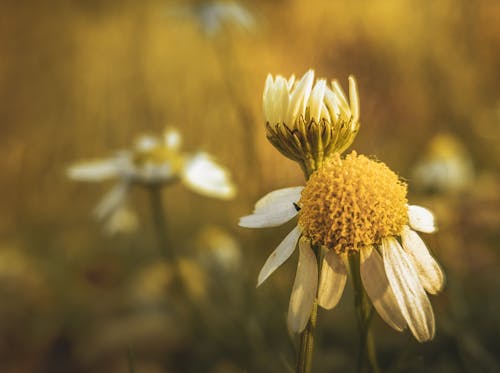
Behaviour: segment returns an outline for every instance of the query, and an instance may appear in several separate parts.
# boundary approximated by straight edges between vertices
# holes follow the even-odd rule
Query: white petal
[[[351,114],[350,107],[344,92],[337,80],[333,80],[332,85],[333,91],[338,101],[341,112],[341,114],[349,118]]]
[[[323,100],[325,94],[326,82],[324,79],[321,79],[316,82],[313,89],[309,100],[310,116],[312,118],[317,122],[319,122],[321,118],[321,112]]]
[[[287,323],[290,331],[298,333],[302,332],[307,324],[313,305],[314,300],[316,296],[318,277],[318,273],[316,257],[312,250],[308,239],[301,239],[299,243],[299,260],[295,279],[291,295],[289,306]]]
[[[165,146],[169,149],[175,151],[179,150],[180,147],[182,142],[182,139],[180,134],[176,129],[172,128],[169,128],[165,130],[164,134],[164,138]]]
[[[290,220],[298,214],[298,212],[294,204],[300,200],[300,197],[303,186],[280,189],[269,193],[260,199],[256,204],[253,214],[240,218],[239,225],[243,227],[252,228],[272,227],[281,225]]]
[[[434,336],[435,332],[435,322],[432,307],[419,279],[418,275],[409,258],[395,238],[391,237],[382,240],[382,246],[384,266],[389,283],[393,291],[402,313],[406,320],[409,327],[416,339],[420,342],[431,340]]]
[[[272,103],[272,97],[271,91],[275,90],[274,89],[274,83],[273,78],[271,74],[268,74],[266,79],[265,86],[263,94],[263,108],[265,120],[268,122],[273,123],[270,119],[271,119],[272,111],[273,110]]]
[[[290,100],[288,114],[288,118],[286,124],[291,127],[293,126],[295,118],[300,115],[305,115],[306,105],[309,99],[310,94],[314,80],[314,71],[309,69],[301,79],[295,86],[293,91],[290,95]]]
[[[134,149],[141,152],[146,152],[150,151],[156,147],[159,146],[159,140],[156,136],[148,135],[140,135],[136,140],[134,145]]]
[[[329,250],[325,255],[322,263],[321,276],[318,289],[318,304],[325,309],[331,309],[335,307],[339,301],[343,293],[347,278],[347,272],[344,263],[338,254],[331,250]]]
[[[434,220],[434,216],[431,211],[423,207],[415,205],[409,205],[408,208],[409,224],[412,229],[422,232],[427,233],[432,233],[436,231],[435,223]]]
[[[115,159],[107,159],[105,160],[100,160],[88,162],[84,162],[76,164],[72,166],[67,169],[67,176],[73,180],[84,181],[97,182],[116,177],[118,172],[116,164]]]
[[[352,115],[352,120],[355,121],[355,122],[359,120],[360,113],[359,100],[357,85],[354,77],[353,76],[349,76],[348,81],[349,79],[349,89],[350,103],[350,107]]]
[[[336,121],[340,115],[340,112],[339,101],[335,94],[331,89],[327,87],[325,91],[325,96],[324,98],[325,102],[330,114],[330,117],[334,119]]]
[[[379,253],[370,246],[360,249],[360,272],[363,285],[373,305],[380,316],[386,323],[397,331],[401,331],[405,329],[407,324],[402,314],[393,292],[389,285],[385,272],[382,258]]]
[[[202,153],[198,153],[189,160],[185,168],[184,167],[182,178],[185,184],[193,190],[203,195],[223,199],[230,199],[234,197],[236,193],[236,189],[231,181],[227,170],[213,161],[207,154]]]
[[[293,73],[288,80],[287,83],[288,92],[289,91],[291,91],[295,82],[295,76]]]
[[[129,182],[120,182],[109,192],[104,196],[97,206],[94,211],[95,216],[99,219],[104,219],[115,212],[118,209],[124,205],[129,188]]]
[[[301,234],[300,228],[297,225],[283,240],[268,258],[262,268],[259,274],[258,278],[257,287],[261,285],[275,270],[289,258],[294,251],[298,241]]]
[[[409,227],[405,226],[401,236],[403,247],[411,259],[423,286],[426,291],[432,294],[436,294],[441,291],[444,285],[444,275],[439,265],[429,252],[424,242],[416,232],[412,231]]]
[[[286,119],[289,101],[289,95],[287,85],[287,81],[283,77],[279,76],[276,79],[275,85],[276,89],[275,94],[273,99],[274,101],[274,117],[276,118],[276,122],[280,123],[285,121]]]

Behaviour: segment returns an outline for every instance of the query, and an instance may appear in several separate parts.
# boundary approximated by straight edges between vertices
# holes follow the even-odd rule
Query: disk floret
[[[407,203],[407,185],[399,179],[397,175],[383,163],[352,152],[343,159],[337,154],[332,155],[311,177],[303,190],[299,204],[300,208],[299,223],[303,230],[305,235],[309,237],[314,244],[321,245],[340,253],[352,250],[357,251],[362,247],[370,245],[380,244],[382,238],[399,235],[404,227],[408,222]]]

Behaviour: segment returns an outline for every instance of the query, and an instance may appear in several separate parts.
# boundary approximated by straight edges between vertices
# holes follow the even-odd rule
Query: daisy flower
[[[299,163],[307,176],[314,170],[320,166],[324,158],[335,152],[341,153],[349,147],[354,139],[359,129],[359,100],[356,82],[353,76],[349,76],[349,100],[337,80],[333,80],[330,86],[325,79],[314,79],[314,70],[308,70],[300,80],[296,81],[294,75],[287,79],[279,75],[275,77],[268,75],[265,84],[263,95],[263,104],[267,138],[283,155]]]
[[[227,170],[214,161],[210,155],[203,153],[188,154],[181,152],[181,136],[175,129],[167,129],[162,137],[148,136],[139,137],[132,149],[118,152],[112,157],[100,160],[78,163],[68,168],[67,173],[68,177],[74,180],[90,182],[99,182],[111,179],[117,179],[117,185],[106,194],[95,209],[94,213],[98,219],[104,221],[106,231],[112,233],[129,230],[135,226],[133,214],[127,206],[127,197],[131,187],[135,185],[146,187],[162,187],[178,181],[199,194],[210,197],[222,199],[232,199],[235,195],[236,189]]]
[[[238,225],[249,228],[262,228],[279,226],[298,216],[298,223],[268,258],[259,274],[257,286],[261,285],[273,272],[291,256],[297,245],[299,249],[298,265],[288,310],[288,326],[291,331],[302,332],[306,326],[316,297],[319,305],[328,310],[336,306],[344,290],[349,271],[348,257],[358,258],[362,284],[374,307],[382,319],[394,329],[402,332],[407,326],[419,342],[431,340],[435,333],[435,323],[433,309],[426,293],[436,294],[443,288],[444,276],[440,267],[417,232],[432,233],[436,230],[433,214],[423,207],[407,204],[407,185],[383,163],[352,152],[343,159],[337,152],[322,164],[311,176],[304,187],[300,186],[276,190],[266,195],[257,202],[253,214],[241,218]],[[318,256],[312,248],[319,248],[325,255]],[[319,269],[317,257],[322,258]]]

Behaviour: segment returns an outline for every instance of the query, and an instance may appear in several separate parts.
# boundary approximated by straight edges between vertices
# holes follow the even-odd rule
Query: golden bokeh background
[[[396,333],[377,319],[375,325],[380,362],[384,371],[497,372],[500,368],[497,345],[500,335],[499,300],[500,184],[500,71],[500,3],[494,0],[452,1],[302,1],[294,0],[239,2],[251,21],[248,26],[235,19],[222,20],[219,29],[213,30],[205,12],[214,2],[192,1],[4,1],[0,6],[0,212],[0,372],[125,372],[132,367],[138,372],[287,372],[293,367],[295,344],[286,331],[285,315],[297,257],[293,257],[259,289],[254,287],[259,268],[289,227],[258,231],[237,228],[237,218],[250,212],[257,197],[277,188],[304,183],[299,167],[279,154],[265,139],[261,102],[266,74],[300,75],[312,67],[320,77],[338,78],[346,89],[348,74],[356,75],[361,100],[361,128],[352,148],[382,160],[410,183],[410,200],[434,209],[441,231],[426,240],[447,272],[448,284],[443,294],[432,298],[437,322],[437,339],[421,346],[407,334]],[[90,212],[110,184],[83,184],[67,180],[65,170],[76,160],[104,157],[129,146],[140,133],[159,134],[167,126],[176,126],[183,135],[183,149],[208,151],[230,170],[239,189],[236,200],[222,201],[199,197],[177,184],[163,190],[169,244],[179,253],[186,292],[181,291],[172,277],[171,263],[160,257],[154,235],[147,193],[137,187],[131,196],[140,221],[137,232],[107,237]],[[357,334],[351,296],[346,294],[337,309],[321,313],[314,365],[318,372],[355,370]]]

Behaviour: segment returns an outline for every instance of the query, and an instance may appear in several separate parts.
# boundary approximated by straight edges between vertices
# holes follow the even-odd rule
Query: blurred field
[[[299,167],[283,157],[266,141],[261,110],[262,91],[267,73],[301,75],[311,67],[322,77],[339,79],[346,88],[349,73],[357,77],[361,103],[361,130],[352,148],[383,160],[410,183],[410,200],[435,210],[440,232],[427,240],[448,275],[446,292],[432,299],[438,327],[435,341],[420,346],[407,334],[398,334],[377,319],[375,331],[383,371],[500,372],[498,348],[500,337],[500,229],[500,72],[500,3],[494,0],[421,2],[417,1],[277,1],[241,2],[256,21],[251,30],[226,22],[217,33],[208,32],[200,17],[180,15],[176,8],[198,9],[204,2],[72,0],[64,2],[4,1],[0,6],[0,235],[0,372],[127,372],[131,358],[136,372],[287,372],[294,363],[294,344],[287,334],[285,318],[296,262],[294,257],[261,288],[254,289],[258,270],[288,228],[258,231],[237,228],[237,218],[250,212],[257,197],[274,189],[304,183]],[[229,168],[238,187],[238,197],[231,202],[203,198],[176,184],[163,190],[170,243],[182,257],[186,293],[172,280],[172,265],[161,258],[156,244],[146,191],[134,188],[131,203],[139,214],[139,230],[128,235],[106,236],[90,212],[110,185],[76,183],[66,179],[65,170],[75,160],[104,157],[129,146],[139,133],[160,133],[167,125],[179,128],[186,149],[207,151]],[[320,330],[315,355],[316,372],[353,371],[356,359],[357,335],[349,289],[338,308],[320,314]],[[421,181],[417,169],[434,165],[456,176]]]

